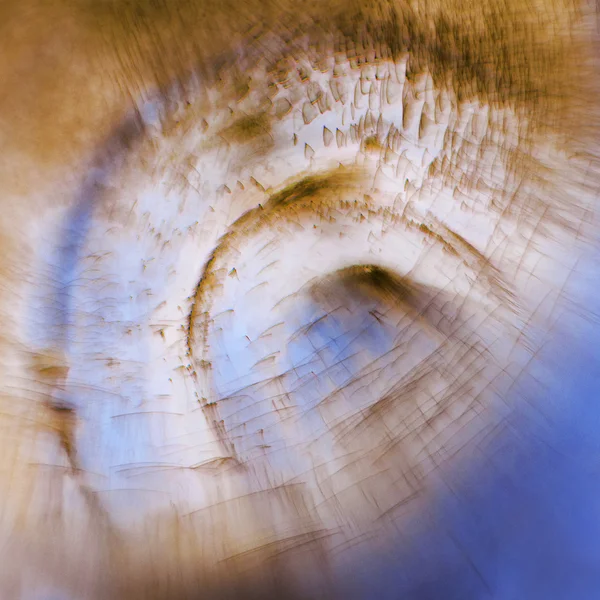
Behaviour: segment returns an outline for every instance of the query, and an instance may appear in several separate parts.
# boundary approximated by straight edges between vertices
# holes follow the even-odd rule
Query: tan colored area
[[[4,151],[2,177],[4,191],[25,192],[31,185],[42,185],[50,168],[74,166],[90,155],[130,103],[148,88],[166,86],[195,69],[212,76],[233,52],[244,51],[276,58],[290,41],[299,41],[304,34],[316,46],[345,48],[359,57],[373,41],[376,52],[384,54],[411,51],[410,69],[417,72],[426,66],[438,79],[450,76],[463,94],[515,102],[535,111],[554,107],[567,97],[582,98],[577,92],[588,67],[585,46],[568,34],[576,14],[571,0],[524,3],[519,1],[386,3],[382,0],[364,7],[354,2],[309,3],[303,7],[270,2],[195,2],[180,0],[173,2],[120,1],[5,2],[1,10],[2,59],[0,69],[3,91],[0,103],[3,149],[10,149],[9,159]],[[553,114],[552,122],[565,124],[565,113]],[[243,79],[236,93],[243,95]]]

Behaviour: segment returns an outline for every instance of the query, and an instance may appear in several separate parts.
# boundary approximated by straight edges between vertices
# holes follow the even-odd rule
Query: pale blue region
[[[284,467],[289,458],[285,452],[276,452],[287,444],[302,441],[308,443],[329,433],[329,426],[323,419],[319,409],[319,404],[358,376],[360,369],[392,348],[394,343],[395,328],[384,329],[369,313],[368,308],[361,308],[355,315],[341,319],[333,315],[326,315],[315,306],[301,303],[291,318],[286,319],[285,333],[276,340],[287,340],[272,366],[263,370],[253,367],[260,356],[255,345],[245,337],[245,320],[239,310],[218,318],[219,335],[213,335],[211,345],[213,355],[214,377],[220,416],[226,421],[228,431],[236,440],[236,448],[245,456],[247,452],[256,453],[259,446],[268,446],[270,464],[276,470]],[[364,394],[358,394],[354,401],[358,410],[365,402]],[[297,440],[290,438],[289,425],[292,421]],[[285,407],[279,413],[275,407]],[[351,393],[346,395],[347,402]]]
[[[332,382],[332,389],[336,389],[350,382],[358,375],[361,368],[394,348],[394,330],[383,326],[370,314],[367,306],[358,314],[340,319],[334,315],[329,315],[315,323],[306,334],[301,334],[294,340],[288,344],[287,353],[295,372],[301,378],[312,373],[318,376],[325,376]],[[304,320],[308,323],[314,322],[320,315],[307,315]]]
[[[410,541],[409,548],[361,559],[361,564],[345,574],[348,587],[347,598],[366,598],[416,600],[597,600],[600,596],[600,354],[597,350],[600,339],[600,300],[596,291],[600,276],[600,255],[597,251],[583,262],[566,291],[578,301],[581,311],[567,303],[567,313],[552,333],[551,341],[539,354],[526,375],[519,381],[508,401],[518,409],[493,435],[480,438],[476,448],[468,447],[462,470],[439,471],[439,498],[431,511],[406,524],[402,519],[401,539]]]
[[[51,278],[55,287],[55,295],[43,306],[43,327],[38,327],[35,336],[45,330],[47,339],[37,341],[45,345],[58,347],[68,351],[69,343],[69,330],[73,325],[73,288],[77,285],[83,269],[80,264],[82,248],[86,239],[97,203],[101,201],[102,187],[120,164],[129,151],[129,145],[144,134],[137,117],[133,114],[126,117],[115,129],[99,149],[92,162],[94,166],[83,182],[78,197],[68,215],[64,227],[61,243],[56,254],[54,273]],[[39,319],[33,319],[34,323],[39,323]]]
[[[48,266],[48,274],[53,290],[49,298],[42,297],[40,303],[36,302],[35,313],[29,321],[31,323],[29,335],[40,347],[54,347],[64,348],[68,346],[68,328],[73,324],[72,303],[73,286],[81,279],[82,269],[79,263],[81,247],[89,230],[95,196],[95,187],[98,183],[98,175],[94,174],[86,179],[81,190],[80,199],[70,210],[63,226],[61,234],[61,245],[44,258]]]
[[[259,372],[253,371],[252,367],[261,357],[251,350],[251,340],[245,338],[247,334],[243,319],[238,314],[234,313],[224,318],[219,318],[218,325],[221,329],[218,333],[213,332],[209,339],[211,360],[213,368],[214,383],[220,396],[226,396],[260,380],[261,376]],[[198,358],[202,351],[199,343],[196,352]]]
[[[140,114],[143,121],[146,125],[153,126],[160,126],[160,112],[159,105],[157,101],[148,100],[148,101],[143,102],[139,109]]]
[[[99,463],[114,463],[144,460],[156,445],[151,426],[141,419],[155,418],[146,416],[115,417],[115,399],[119,399],[117,411],[124,413],[133,412],[144,400],[144,372],[149,363],[148,344],[144,343],[146,333],[133,327],[136,323],[144,322],[150,306],[146,298],[129,298],[128,271],[139,270],[137,246],[124,245],[121,254],[111,262],[117,272],[99,274],[86,270],[84,249],[94,231],[94,214],[102,200],[103,186],[115,173],[130,150],[130,145],[140,140],[144,132],[135,115],[129,115],[113,132],[98,151],[94,163],[96,167],[82,185],[79,194],[64,223],[64,233],[56,252],[53,280],[55,287],[54,297],[41,317],[47,337],[45,345],[65,350],[71,368],[70,377],[74,385],[64,400],[77,407],[78,413],[95,423],[94,436],[98,436],[101,448],[107,448],[106,453],[90,445],[78,447],[80,461],[88,470],[102,472]],[[111,357],[125,364],[127,371],[140,375],[129,379],[117,378],[107,379],[102,360]],[[99,295],[92,297],[84,292],[94,277],[107,284],[96,287]],[[124,329],[130,323],[133,329],[131,336],[124,336]]]

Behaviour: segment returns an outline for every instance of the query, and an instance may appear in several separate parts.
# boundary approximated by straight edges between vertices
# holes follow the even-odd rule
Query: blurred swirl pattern
[[[3,599],[158,598],[593,598],[573,585],[581,557],[562,587],[533,586],[510,570],[502,544],[522,544],[527,529],[480,508],[511,489],[507,472],[526,459],[532,439],[548,446],[572,399],[544,347],[588,365],[577,338],[575,316],[598,330],[593,299],[596,200],[598,195],[596,17],[593,8],[566,1],[460,3],[456,2],[287,3],[115,1],[7,5],[2,130],[6,145],[3,238],[2,439],[2,541],[8,556],[0,581]],[[464,507],[473,487],[476,507],[451,518],[447,490]],[[505,521],[518,532],[500,541]],[[476,539],[474,552],[459,539]],[[466,481],[459,495],[451,482]]]

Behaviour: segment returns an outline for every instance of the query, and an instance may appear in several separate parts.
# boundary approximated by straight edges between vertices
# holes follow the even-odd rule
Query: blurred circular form
[[[76,453],[77,482],[87,510],[105,527],[123,535],[122,549],[131,572],[148,572],[155,559],[136,551],[140,538],[169,570],[165,539],[192,550],[181,568],[188,580],[199,562],[212,575],[233,566],[247,571],[268,558],[300,577],[309,561],[316,580],[335,572],[354,553],[384,546],[407,510],[421,511],[427,497],[427,475],[502,418],[502,403],[538,341],[529,334],[549,319],[578,250],[565,257],[565,243],[584,211],[577,185],[569,189],[583,163],[574,158],[555,172],[565,154],[524,127],[522,117],[509,108],[461,99],[426,73],[411,73],[405,60],[338,55],[316,65],[312,50],[278,65],[252,64],[243,86],[234,75],[210,87],[175,88],[131,118],[134,134],[117,161],[109,158],[66,222],[85,220],[84,235],[62,244],[72,264],[59,294],[68,289],[62,333],[52,342],[66,354],[70,371],[65,392],[81,424],[70,439]],[[280,556],[300,557],[307,546],[314,551],[291,568]]]

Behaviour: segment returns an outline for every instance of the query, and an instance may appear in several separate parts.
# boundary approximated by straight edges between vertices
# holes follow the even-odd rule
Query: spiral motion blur
[[[6,3],[3,75],[8,91],[0,100],[5,156],[3,163],[2,364],[1,539],[7,557],[0,574],[0,596],[7,599],[202,598],[595,598],[600,579],[589,566],[600,556],[592,534],[600,524],[587,500],[574,502],[582,516],[570,521],[574,499],[554,492],[567,480],[588,499],[595,489],[595,332],[599,331],[594,295],[598,182],[597,22],[594,7],[565,0],[519,3],[395,2],[303,3],[111,0],[106,2]]]

